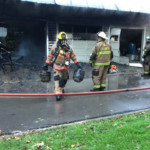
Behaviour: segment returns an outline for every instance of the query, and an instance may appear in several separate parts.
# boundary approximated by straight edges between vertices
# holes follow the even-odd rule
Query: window
[[[118,41],[118,35],[112,35],[110,38],[111,41]]]
[[[63,31],[67,33],[71,33],[72,35],[72,39],[75,40],[96,40],[97,35],[96,37],[97,32],[102,31],[102,26],[92,26],[78,25],[62,24],[60,24],[59,27],[59,32]]]
[[[59,24],[59,32],[63,31],[67,33],[72,33],[72,25],[66,24]]]
[[[93,34],[100,32],[98,31],[102,31],[102,27],[100,26],[101,27],[96,27],[91,26],[87,27],[88,34],[89,33],[95,33]]]

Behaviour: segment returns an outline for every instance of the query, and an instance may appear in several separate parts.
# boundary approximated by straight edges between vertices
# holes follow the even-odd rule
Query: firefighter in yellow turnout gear
[[[147,40],[146,45],[144,49],[144,56],[143,54],[144,62],[144,75],[150,75],[150,37],[148,37]]]
[[[67,40],[68,38],[66,33],[64,32],[60,32],[58,35],[58,42],[52,46],[51,50],[50,51],[48,57],[46,61],[45,67],[47,70],[47,66],[49,65],[53,67],[54,74],[55,88],[56,100],[61,100],[62,96],[63,91],[64,93],[64,88],[66,84],[68,79],[69,79],[69,75],[68,70],[70,67],[70,58],[76,64],[78,68],[81,68],[81,66],[78,62],[72,48],[71,48],[67,42]]]
[[[94,86],[92,90],[90,91],[103,91],[105,89],[106,85],[106,77],[108,70],[110,66],[111,56],[111,52],[112,50],[111,45],[107,44],[107,42],[105,41],[107,38],[105,33],[103,32],[98,32],[97,35],[98,39],[98,43],[93,47],[92,52],[90,56],[90,66],[92,66],[93,67],[92,76]]]

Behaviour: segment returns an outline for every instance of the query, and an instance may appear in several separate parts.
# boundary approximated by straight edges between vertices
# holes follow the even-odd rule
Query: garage
[[[144,28],[141,28],[137,29],[136,27],[128,28],[123,28],[119,27],[121,28],[111,28],[110,31],[110,44],[112,45],[112,49],[114,53],[114,56],[113,61],[119,63],[129,65],[129,63],[140,62],[141,62],[143,53],[143,49],[145,44],[145,36],[144,32],[145,32]]]
[[[129,61],[132,62],[136,62],[140,61],[141,55],[141,50],[142,38],[142,34],[143,30],[139,29],[138,30],[136,29],[121,29],[120,38],[120,56],[124,56],[129,57]]]

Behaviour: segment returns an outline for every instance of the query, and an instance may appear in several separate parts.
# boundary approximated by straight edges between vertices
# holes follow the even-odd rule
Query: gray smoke
[[[43,58],[45,51],[42,47],[43,46],[37,46],[32,40],[28,39],[24,40],[22,40],[18,48],[18,52],[17,50],[16,55],[23,56],[23,59],[24,63],[40,64],[42,63]]]

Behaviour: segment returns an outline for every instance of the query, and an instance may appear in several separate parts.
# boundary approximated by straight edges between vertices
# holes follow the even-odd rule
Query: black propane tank
[[[79,68],[75,69],[73,76],[73,80],[76,82],[81,82],[84,78],[85,71],[83,69]]]
[[[41,82],[47,82],[51,81],[51,72],[46,70],[42,70],[40,73]]]

